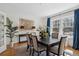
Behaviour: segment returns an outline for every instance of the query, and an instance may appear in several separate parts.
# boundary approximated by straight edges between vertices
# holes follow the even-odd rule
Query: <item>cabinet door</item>
[[[5,18],[3,14],[0,14],[0,53],[4,51],[6,48],[4,37],[4,33],[5,35],[4,30],[4,22]]]
[[[4,18],[1,14],[0,17],[0,47],[4,45],[4,22],[2,21],[4,21],[3,17]]]

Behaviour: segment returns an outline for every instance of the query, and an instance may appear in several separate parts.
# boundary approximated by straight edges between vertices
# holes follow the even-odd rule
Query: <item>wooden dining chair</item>
[[[38,53],[38,57],[39,56],[41,52],[45,51],[45,47],[42,47],[38,46],[37,40],[36,36],[32,36],[33,44],[33,50],[32,54],[33,56],[35,51],[36,52]]]
[[[55,55],[59,55],[57,56],[63,55],[65,45],[66,39],[66,37],[61,37],[59,44],[50,48],[50,52],[54,54]]]

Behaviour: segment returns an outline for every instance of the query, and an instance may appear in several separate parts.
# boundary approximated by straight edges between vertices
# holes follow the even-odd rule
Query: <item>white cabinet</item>
[[[0,53],[4,51],[6,48],[6,33],[5,35],[6,30],[4,24],[5,26],[6,19],[5,14],[1,12],[0,13]]]
[[[2,15],[0,15],[0,48],[4,43],[4,16]]]

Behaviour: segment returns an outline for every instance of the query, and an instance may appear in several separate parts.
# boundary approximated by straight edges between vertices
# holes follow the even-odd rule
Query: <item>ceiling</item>
[[[0,11],[2,11],[6,13],[8,17],[9,16],[11,19],[15,20],[14,19],[16,20],[23,17],[25,18],[32,19],[36,19],[43,16],[53,15],[54,14],[60,12],[64,10],[67,10],[68,9],[76,6],[79,5],[79,4],[75,3],[0,3]]]
[[[73,7],[77,5],[79,5],[79,4],[75,3],[3,3],[5,4],[1,3],[0,6],[0,10],[3,11],[9,15],[14,15],[18,16],[22,17],[20,16],[33,17],[45,16],[49,15],[54,14],[61,11],[66,10]]]

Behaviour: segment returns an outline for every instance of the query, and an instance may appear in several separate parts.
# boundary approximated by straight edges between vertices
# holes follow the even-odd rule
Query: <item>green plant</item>
[[[48,37],[48,33],[47,32],[41,31],[40,34],[41,38],[47,38]]]
[[[15,32],[16,34],[17,27],[13,27],[12,25],[13,23],[7,16],[6,21],[6,25],[5,25],[7,28],[6,32],[8,32],[6,34],[8,35],[6,36],[10,38],[10,44],[12,41],[12,37],[13,39]]]

